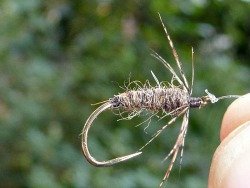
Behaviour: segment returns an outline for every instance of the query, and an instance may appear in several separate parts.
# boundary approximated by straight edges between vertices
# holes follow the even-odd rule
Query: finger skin
[[[220,136],[221,141],[231,132],[239,126],[244,123],[250,120],[250,93],[248,94],[243,96],[234,101],[228,108],[225,114],[224,115],[222,122]]]
[[[208,185],[209,188],[228,188],[249,187],[250,183],[250,94],[248,94],[234,101],[228,108],[224,116],[221,127],[220,137],[222,141],[214,154],[210,170]]]

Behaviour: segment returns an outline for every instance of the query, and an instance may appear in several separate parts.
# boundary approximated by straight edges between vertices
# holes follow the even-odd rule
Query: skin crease
[[[223,118],[222,122],[220,135],[221,143],[218,147],[214,154],[210,170],[208,184],[208,188],[233,188],[250,187],[250,93],[235,100],[228,108]]]

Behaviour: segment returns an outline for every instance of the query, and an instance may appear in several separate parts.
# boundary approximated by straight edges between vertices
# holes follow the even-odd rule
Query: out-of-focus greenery
[[[250,1],[215,1],[198,0],[182,1],[178,0],[172,1],[159,0],[151,1],[123,1],[101,0],[97,1],[67,0],[44,1],[40,0],[1,0],[0,5],[0,151],[0,187],[7,187],[157,187],[163,177],[169,161],[161,162],[170,150],[176,137],[181,121],[177,122],[145,149],[142,156],[109,168],[97,168],[90,165],[82,156],[80,133],[85,120],[96,107],[90,105],[110,98],[122,90],[119,86],[129,79],[144,81],[148,79],[155,84],[149,70],[153,70],[160,81],[172,78],[167,70],[150,55],[152,48],[173,65],[174,61],[157,13],[160,13],[172,37],[189,79],[191,79],[191,46],[195,51],[195,73],[194,96],[204,95],[205,88],[218,96],[228,94],[243,94],[249,92],[250,73],[249,69],[250,53]],[[178,159],[167,184],[170,187],[206,187],[209,168],[213,153],[219,143],[219,127],[223,114],[230,101],[226,100],[199,110],[191,110],[190,123],[185,146],[182,166],[179,174]],[[153,119],[148,129],[144,130],[146,124],[136,128],[135,126],[145,118],[141,117],[126,121],[116,121],[119,117],[110,112],[106,112],[96,120],[95,125],[90,132],[89,142],[91,153],[99,160],[108,159],[135,151],[147,141],[154,132],[166,123],[167,119],[159,121]]]

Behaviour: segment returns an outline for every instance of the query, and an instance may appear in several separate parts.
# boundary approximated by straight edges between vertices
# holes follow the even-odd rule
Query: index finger
[[[237,127],[250,120],[250,93],[249,93],[235,100],[228,108],[224,115],[221,126],[220,137],[221,141],[230,133],[237,128]]]

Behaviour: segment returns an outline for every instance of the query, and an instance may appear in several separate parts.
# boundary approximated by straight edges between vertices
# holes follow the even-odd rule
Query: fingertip
[[[227,136],[221,143],[217,149],[213,157],[212,163],[210,169],[208,185],[209,188],[220,188],[225,187],[229,188],[234,187],[249,187],[246,185],[250,185],[250,180],[249,176],[250,172],[250,144],[249,146],[250,140],[250,120],[244,124],[240,126]]]
[[[228,108],[224,115],[221,126],[220,137],[221,141],[231,132],[239,126],[244,123],[250,120],[250,93],[249,93],[235,100]]]
[[[222,122],[220,134],[221,143],[217,149],[213,157],[212,163],[210,169],[208,185],[209,188],[234,187],[246,187],[250,184],[250,180],[249,176],[250,172],[250,144],[249,146],[250,140],[250,93],[239,98],[232,103],[228,108],[224,115]]]

